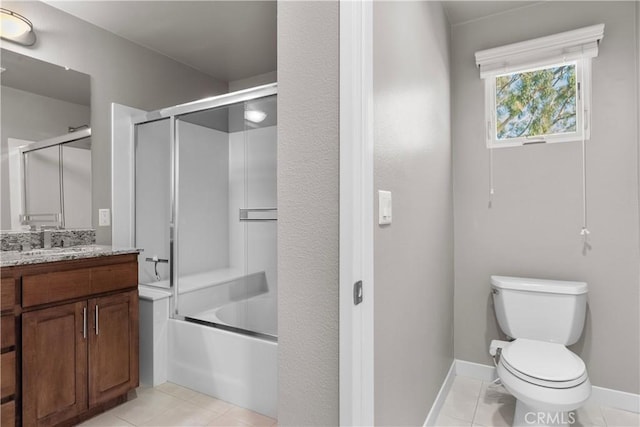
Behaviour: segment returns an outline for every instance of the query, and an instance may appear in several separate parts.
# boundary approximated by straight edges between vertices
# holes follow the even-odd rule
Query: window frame
[[[587,58],[567,60],[559,60],[555,57],[545,61],[541,61],[534,65],[510,68],[507,72],[493,73],[485,78],[485,122],[486,145],[488,149],[512,147],[541,143],[556,143],[578,141],[590,139],[590,107],[591,58]],[[575,64],[576,82],[576,131],[558,134],[547,134],[514,138],[498,139],[497,134],[496,87],[497,77],[557,67],[571,64]]]
[[[475,54],[475,62],[479,69],[481,79],[485,80],[485,140],[488,148],[498,148],[518,146],[543,142],[566,142],[590,138],[591,112],[591,60],[598,56],[599,43],[603,39],[605,25],[603,23],[577,29],[478,51]],[[550,134],[542,136],[523,138],[513,138],[499,141],[493,123],[496,123],[495,98],[495,81],[497,76],[529,71],[542,68],[547,68],[576,61],[576,79],[580,82],[579,103],[576,107],[576,133],[566,134]]]

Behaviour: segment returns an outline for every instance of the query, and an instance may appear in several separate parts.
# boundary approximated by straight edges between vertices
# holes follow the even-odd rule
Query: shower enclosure
[[[19,220],[19,225],[35,227],[49,227],[75,229],[91,227],[91,129],[87,128],[60,136],[36,142],[24,144],[10,151],[9,175],[12,181],[11,196],[12,221]],[[18,228],[18,223],[14,223],[14,228]],[[21,175],[20,180],[17,175]]]
[[[177,319],[251,335],[273,341],[277,341],[277,314],[276,310],[277,278],[276,267],[277,209],[276,188],[277,116],[276,85],[272,84],[152,112],[134,121],[135,218],[134,222],[135,246],[143,249],[139,264],[139,280],[141,284],[170,289],[172,293],[172,316]]]

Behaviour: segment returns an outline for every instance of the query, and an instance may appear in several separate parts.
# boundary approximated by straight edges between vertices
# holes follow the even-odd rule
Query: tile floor
[[[494,426],[511,426],[515,409],[515,398],[508,393],[501,387],[494,386],[489,383],[473,378],[457,376],[447,397],[436,422],[436,426],[481,426],[485,427]],[[585,406],[577,411],[574,427],[605,427],[640,426],[640,414],[624,411],[587,402]]]
[[[154,388],[139,388],[133,393],[129,401],[85,422],[81,426],[106,426],[110,427],[139,426],[202,426],[277,427],[277,420],[233,405],[172,383],[166,383]],[[454,381],[436,423],[438,427],[455,426],[475,426],[479,427],[502,426],[511,426],[515,407],[515,399],[503,389],[477,379],[459,376]],[[575,427],[607,427],[640,426],[640,415],[613,408],[589,403],[577,411]]]
[[[278,424],[276,420],[246,409],[241,408],[226,402],[172,383],[166,383],[153,388],[139,388],[131,394],[129,401],[91,419],[84,422],[81,426],[104,426],[112,427],[135,426],[207,426],[274,427]]]

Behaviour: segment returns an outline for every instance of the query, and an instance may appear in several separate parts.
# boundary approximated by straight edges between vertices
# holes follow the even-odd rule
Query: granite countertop
[[[101,245],[81,245],[62,248],[40,249],[35,249],[27,251],[4,251],[0,252],[0,268],[15,266],[82,259],[125,254],[132,254],[139,253],[140,249],[130,248],[116,248],[111,246]]]

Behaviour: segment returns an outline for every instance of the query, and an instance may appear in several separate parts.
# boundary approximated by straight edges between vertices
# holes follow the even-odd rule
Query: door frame
[[[373,260],[374,202],[373,159],[373,2],[369,0],[360,1],[340,0],[340,7],[340,296],[340,426],[374,425],[374,287]],[[354,305],[353,287],[355,282],[362,280],[363,298],[360,304]]]

